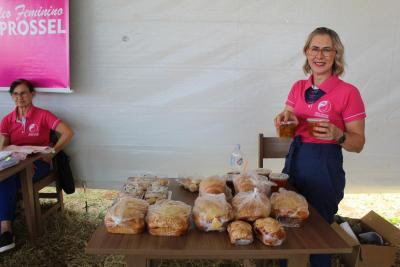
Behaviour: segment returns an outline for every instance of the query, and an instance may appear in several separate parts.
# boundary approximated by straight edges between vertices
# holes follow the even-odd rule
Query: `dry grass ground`
[[[12,251],[0,254],[0,266],[77,266],[81,267],[88,266],[125,266],[122,256],[101,256],[85,254],[84,249],[88,240],[98,225],[102,222],[106,209],[111,203],[116,193],[112,191],[100,190],[88,190],[86,194],[79,188],[75,194],[65,196],[65,212],[57,215],[45,222],[45,233],[40,239],[39,246],[34,248],[27,238],[27,233],[23,218],[20,214],[14,225],[17,240],[16,249]],[[347,194],[340,206],[339,215],[356,218],[360,218],[372,209],[400,228],[400,194]],[[159,266],[168,267],[213,267],[242,266],[242,262],[238,261],[233,262],[227,261],[164,261]],[[343,267],[336,257],[332,267]],[[277,265],[271,262],[271,266]]]

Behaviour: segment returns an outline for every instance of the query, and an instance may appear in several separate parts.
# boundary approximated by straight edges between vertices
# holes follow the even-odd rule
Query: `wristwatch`
[[[344,143],[346,139],[346,136],[344,132],[343,133],[343,134],[337,141],[338,144],[340,145]]]
[[[56,154],[56,150],[53,148],[52,148],[50,153],[52,154]]]

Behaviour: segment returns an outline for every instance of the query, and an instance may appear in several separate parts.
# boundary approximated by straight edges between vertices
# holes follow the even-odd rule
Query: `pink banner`
[[[39,91],[56,92],[70,92],[69,51],[69,0],[0,0],[0,88],[8,90],[9,86],[13,80],[20,78],[24,78],[32,81]]]

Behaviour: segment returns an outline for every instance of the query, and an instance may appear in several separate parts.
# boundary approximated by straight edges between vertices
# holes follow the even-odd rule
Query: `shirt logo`
[[[318,105],[318,111],[322,113],[328,113],[331,109],[331,103],[327,100],[323,100],[325,101],[321,101]]]
[[[29,132],[29,136],[38,136],[39,134],[39,128],[36,124],[32,123],[28,128]]]

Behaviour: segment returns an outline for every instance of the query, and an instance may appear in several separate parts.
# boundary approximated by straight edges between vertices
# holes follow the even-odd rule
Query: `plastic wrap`
[[[268,217],[271,211],[271,206],[270,202],[268,198],[264,193],[260,193],[256,187],[252,192],[241,192],[235,195],[232,201],[232,206],[234,211],[234,215],[236,220],[240,220],[253,221],[259,218]]]
[[[199,195],[208,194],[206,193],[212,194],[216,194],[225,193],[226,189],[226,182],[225,178],[218,176],[211,176],[204,179],[200,182],[199,189]]]
[[[184,235],[188,231],[189,227],[189,220],[191,212],[191,207],[183,202],[179,201],[167,200],[159,200],[154,204],[149,207],[146,219],[148,226],[149,233],[153,235],[164,236],[177,236]]]
[[[191,192],[198,192],[199,190],[199,185],[201,181],[200,179],[196,179],[192,177],[188,177],[186,178],[182,178],[176,179],[177,183],[184,187],[186,189],[190,191]]]
[[[107,210],[104,221],[106,227],[108,232],[113,233],[136,234],[140,233],[144,230],[145,226],[145,217],[149,204],[144,200],[131,197],[123,197],[117,199],[113,205]]]
[[[198,229],[205,231],[224,231],[229,221],[233,219],[233,210],[231,205],[226,201],[225,194],[209,194],[205,193],[197,198],[194,205],[193,210],[193,214],[195,223]]]
[[[268,246],[277,246],[281,245],[286,238],[286,233],[282,225],[276,220],[272,218],[268,217],[269,218],[263,218],[259,219],[254,222],[254,230],[258,239],[264,244]]]
[[[227,230],[230,238],[230,242],[233,244],[238,245],[247,245],[253,242],[254,238],[253,239],[252,227],[249,223],[242,221],[234,221],[229,224]]]
[[[271,182],[270,182],[266,176],[259,175],[254,171],[248,171],[250,172],[242,173],[233,177],[233,182],[235,190],[236,193],[243,192],[253,191],[255,187],[256,188],[262,193],[269,195],[271,191],[271,186],[276,184]]]
[[[279,192],[272,193],[271,197],[271,201],[272,213],[275,218],[285,226],[290,227],[299,227],[302,225],[303,221],[307,219],[309,215],[308,204],[305,198],[301,195],[293,191],[290,191],[280,187]]]

